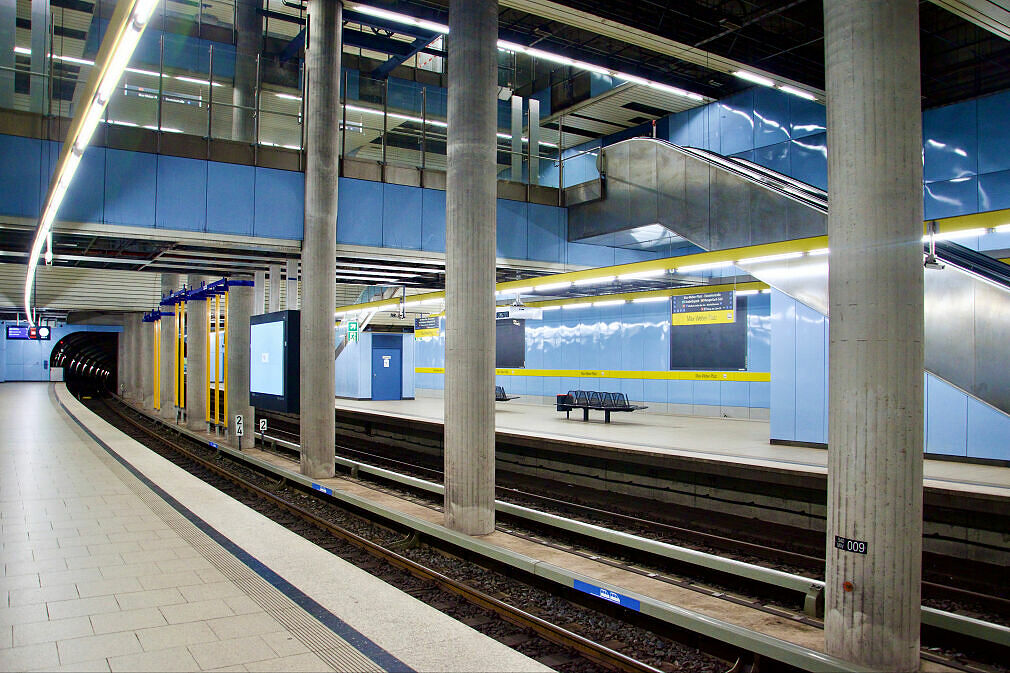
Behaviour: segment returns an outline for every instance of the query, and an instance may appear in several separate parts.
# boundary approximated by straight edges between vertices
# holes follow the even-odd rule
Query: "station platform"
[[[501,435],[575,444],[588,450],[674,458],[714,465],[749,466],[765,472],[774,471],[823,477],[827,472],[828,451],[822,448],[775,444],[769,443],[769,421],[659,414],[617,413],[610,424],[604,423],[602,412],[590,412],[589,422],[582,421],[581,411],[573,412],[570,419],[551,406],[513,401],[496,404],[496,431]],[[924,460],[924,486],[938,491],[971,493],[997,499],[1010,499],[1010,468],[994,465],[929,459]],[[411,400],[377,401],[336,398],[336,410],[430,424],[442,424],[444,417],[443,399],[424,397]]]
[[[0,545],[3,563],[2,588],[5,602],[0,607],[0,670],[125,671],[129,670],[340,671],[463,670],[542,671],[550,669],[448,617],[296,535],[195,478],[108,425],[69,395],[62,384],[2,383],[0,391]]]

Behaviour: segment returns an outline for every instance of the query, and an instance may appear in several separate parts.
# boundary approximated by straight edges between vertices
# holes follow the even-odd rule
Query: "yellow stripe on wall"
[[[512,369],[498,368],[495,374],[505,376],[567,377],[576,378],[674,380],[707,381],[770,382],[770,372],[674,371],[597,370]],[[415,373],[430,374],[445,374],[444,367],[415,367]]]

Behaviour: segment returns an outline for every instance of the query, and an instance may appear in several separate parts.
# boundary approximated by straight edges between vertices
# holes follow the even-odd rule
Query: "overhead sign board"
[[[542,319],[543,310],[539,308],[534,308],[522,306],[505,306],[496,308],[496,320],[511,319],[538,320]]]
[[[707,293],[683,295],[676,295],[672,297],[672,326],[718,324],[735,323],[735,300],[733,291]]]
[[[440,319],[437,317],[414,318],[414,336],[416,339],[433,337],[439,336],[439,327]]]
[[[6,325],[6,338],[9,340],[50,340],[51,336],[51,328],[47,326],[31,327],[27,325]]]

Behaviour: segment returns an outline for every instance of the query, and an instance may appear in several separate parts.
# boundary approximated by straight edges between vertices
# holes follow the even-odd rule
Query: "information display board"
[[[518,369],[525,368],[525,319],[518,319],[510,318],[496,321],[496,368],[514,368]]]
[[[250,320],[250,404],[255,407],[288,413],[299,413],[300,315],[298,311],[290,310],[252,316]]]
[[[672,326],[734,323],[736,317],[733,291],[718,292],[672,296]]]
[[[747,365],[747,318],[746,297],[735,298],[734,292],[720,292],[707,295],[686,295],[673,298],[670,338],[670,370],[745,370]],[[677,299],[689,299],[678,304]],[[706,297],[695,300],[690,297]]]
[[[417,339],[433,337],[439,336],[439,331],[440,317],[414,318],[414,337]]]
[[[47,326],[42,326],[34,327],[27,325],[6,325],[6,339],[11,340],[51,340],[51,328]]]

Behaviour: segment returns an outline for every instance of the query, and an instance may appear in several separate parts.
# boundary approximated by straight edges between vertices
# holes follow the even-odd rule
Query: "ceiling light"
[[[983,228],[976,228],[957,231],[938,233],[933,236],[934,240],[939,241],[951,240],[976,237],[984,235],[987,231]],[[922,242],[929,242],[931,235],[926,235],[922,237]]]
[[[532,291],[531,287],[521,287],[517,288],[509,288],[502,291],[503,293],[508,294],[513,294],[517,295],[529,293]]]
[[[748,289],[744,290],[738,290],[735,292],[736,296],[743,296],[756,295],[759,291],[755,289]]]
[[[787,85],[779,85],[779,89],[784,92],[810,101],[816,100],[816,96],[806,91]]]
[[[765,288],[759,291],[762,294],[770,294],[771,290],[770,288]]]
[[[697,271],[726,267],[732,265],[732,261],[721,261],[719,262],[715,262],[692,265],[676,268],[677,273],[689,273]]]
[[[585,286],[597,284],[603,284],[612,282],[615,280],[615,276],[611,275],[612,276],[606,276],[593,278],[579,279],[574,281],[574,285],[579,286]]]
[[[998,233],[1002,233],[1010,231],[1010,224],[1003,224],[1005,225],[1001,225],[994,228],[993,231]]]
[[[300,102],[302,100],[301,96],[285,93],[274,93],[279,98],[287,100],[291,100]]]
[[[561,282],[548,283],[534,286],[533,289],[536,292],[543,292],[552,290],[565,289],[569,288],[572,284],[570,280]]]
[[[590,302],[585,302],[581,303],[574,303],[561,305],[563,309],[575,309],[588,307],[592,305]]]
[[[642,297],[633,299],[631,303],[640,304],[649,303],[668,302],[670,297],[664,296],[653,296],[651,297]]]
[[[781,261],[801,257],[803,253],[801,252],[791,252],[743,259],[736,261],[736,265],[758,264],[777,261]]]
[[[618,275],[616,280],[623,281],[652,278],[653,278],[665,275],[667,273],[665,269],[655,269],[657,270],[644,271]]]
[[[15,46],[13,50],[15,54],[28,55],[32,53],[30,48],[23,47],[19,47]]]
[[[829,254],[829,248],[820,248],[811,250],[806,253],[809,256],[821,256]]]
[[[559,305],[544,305],[535,307],[545,311],[548,310],[556,310],[562,307]]]
[[[602,301],[597,301],[592,303],[594,307],[602,307],[619,305],[626,304],[625,300],[606,300]]]
[[[449,33],[449,27],[442,24],[383,9],[355,3],[349,3],[348,9],[364,14],[381,18],[398,23],[417,26],[433,32],[445,34]]]
[[[174,79],[185,82],[190,83],[196,84],[204,86],[210,86],[211,84],[214,86],[222,86],[222,84],[215,82],[211,83],[210,81],[201,79],[184,76],[175,76]]]
[[[774,86],[774,81],[768,78],[758,74],[749,72],[747,71],[739,70],[732,73],[737,77],[760,85],[769,87]]]

